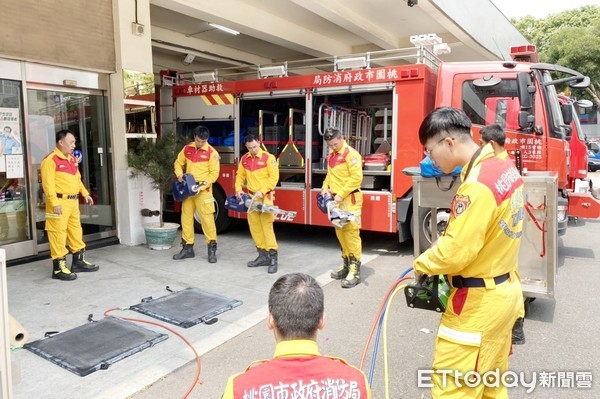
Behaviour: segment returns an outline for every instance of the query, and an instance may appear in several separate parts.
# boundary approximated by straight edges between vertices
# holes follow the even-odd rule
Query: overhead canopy
[[[413,46],[409,40],[411,35],[436,33],[453,51],[441,58],[446,61],[462,61],[508,59],[509,46],[529,43],[489,0],[381,0],[375,1],[353,0],[263,0],[257,1],[235,0],[206,1],[194,0],[151,0],[151,31],[153,51],[154,73],[167,68],[184,72],[201,71],[245,65],[263,65],[314,57],[341,56],[372,51],[395,49]],[[237,31],[238,35],[226,32],[209,24],[216,24]]]

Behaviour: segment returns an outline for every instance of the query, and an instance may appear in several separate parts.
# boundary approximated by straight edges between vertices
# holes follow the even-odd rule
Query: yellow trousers
[[[56,260],[66,256],[69,252],[66,247],[67,245],[71,252],[75,253],[85,249],[85,244],[82,239],[83,233],[81,225],[79,203],[78,199],[68,199],[63,198],[59,199],[62,210],[62,215],[55,214],[49,202],[46,205],[46,216],[45,229],[48,235],[51,259]]]
[[[362,244],[360,236],[360,214],[363,201],[363,197],[361,192],[356,192],[346,197],[343,202],[342,208],[355,214],[358,222],[351,222],[340,228],[335,228],[336,235],[341,246],[342,254],[343,257],[348,257],[352,256],[357,260],[361,260],[362,248]]]
[[[494,287],[482,288],[452,288],[447,308],[441,319],[435,346],[433,369],[437,371],[433,376],[432,398],[456,399],[470,398],[477,399],[481,398],[498,399],[508,398],[507,388],[500,384],[482,383],[475,384],[476,376],[467,381],[461,376],[474,371],[479,377],[498,369],[500,376],[508,370],[508,359],[511,347],[512,328],[523,307],[522,288],[517,274],[513,271],[509,280]],[[440,370],[450,370],[454,373],[444,378]]]
[[[182,205],[181,226],[182,224],[182,239],[187,244],[194,244],[194,215],[197,210],[207,245],[211,241],[217,241],[216,227],[214,218],[215,208],[215,200],[212,194],[212,189],[202,191],[195,196],[191,196],[183,200]]]
[[[277,250],[278,248],[273,226],[275,215],[270,213],[254,212],[249,212],[247,215],[248,223],[251,235],[256,247],[267,251],[272,250]],[[262,199],[255,199],[255,201],[262,202],[269,205],[273,205],[273,192],[272,192]]]

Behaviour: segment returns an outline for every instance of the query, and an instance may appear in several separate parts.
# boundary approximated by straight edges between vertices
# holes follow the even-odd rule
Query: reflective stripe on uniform
[[[472,346],[480,346],[481,342],[481,333],[466,332],[452,329],[446,326],[440,325],[438,331],[438,336],[454,343]]]

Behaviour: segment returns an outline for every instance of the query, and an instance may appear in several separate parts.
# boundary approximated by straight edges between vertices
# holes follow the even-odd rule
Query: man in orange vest
[[[353,398],[370,399],[371,395],[367,380],[361,371],[349,365],[341,359],[320,355],[317,343],[317,332],[324,327],[324,296],[321,288],[313,277],[301,273],[292,273],[280,277],[271,288],[268,301],[269,313],[267,321],[267,327],[273,331],[277,344],[273,359],[254,362],[243,372],[229,378],[222,399],[315,397],[316,393],[324,393],[318,397]]]
[[[46,217],[45,228],[48,234],[50,253],[53,263],[53,269],[52,278],[67,281],[77,279],[77,272],[95,272],[100,268],[84,259],[85,246],[80,218],[79,199],[80,194],[87,205],[93,205],[94,201],[81,180],[77,159],[73,156],[76,140],[73,132],[66,130],[62,130],[56,133],[56,147],[53,152],[46,156],[41,163],[42,186],[46,197]],[[66,249],[67,245],[73,254],[71,269],[67,267],[65,256],[70,252]]]

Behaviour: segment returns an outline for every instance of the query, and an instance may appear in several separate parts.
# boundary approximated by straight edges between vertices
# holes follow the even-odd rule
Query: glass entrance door
[[[94,206],[87,206],[80,198],[81,219],[85,241],[111,236],[116,234],[115,218],[112,203],[112,178],[109,167],[111,161],[108,157],[109,139],[107,132],[107,98],[101,93],[61,92],[30,88],[27,92],[29,130],[31,147],[32,169],[35,184],[33,190],[35,200],[37,239],[40,249],[46,249],[48,240],[44,230],[45,218],[45,199],[41,184],[40,165],[44,157],[56,147],[55,133],[65,128],[74,132],[77,141],[75,154],[79,161],[79,168],[83,181],[94,201]]]
[[[5,247],[10,244],[16,244],[31,240],[31,233],[27,186],[26,153],[24,144],[24,133],[22,123],[21,82],[0,79],[0,246]]]

